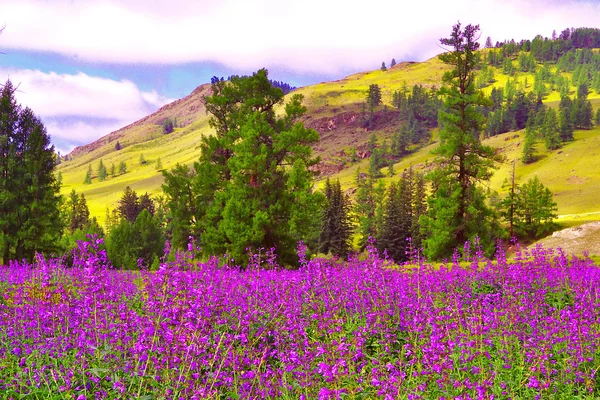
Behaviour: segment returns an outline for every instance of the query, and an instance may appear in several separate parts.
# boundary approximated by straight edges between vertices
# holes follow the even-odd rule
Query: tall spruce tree
[[[413,213],[413,217],[411,229],[412,246],[416,249],[420,249],[422,247],[423,235],[420,226],[420,217],[426,214],[427,210],[427,198],[425,178],[422,173],[414,173]]]
[[[45,128],[39,118],[28,108],[23,109],[16,101],[14,94],[16,88],[8,80],[0,92],[0,255],[2,263],[6,265],[11,259],[32,259],[36,252],[52,253],[57,251],[57,244],[64,228],[60,216],[60,189],[54,173],[56,162],[56,156]]]
[[[378,242],[378,247],[382,250],[386,250],[389,257],[398,262],[403,262],[408,259],[407,250],[409,244],[408,239],[413,235],[414,209],[414,176],[412,168],[404,171],[399,181],[390,185],[384,208],[382,226]]]
[[[84,194],[82,193],[78,195],[73,188],[65,204],[66,212],[66,223],[69,230],[72,233],[77,230],[83,230],[88,225],[90,214]]]
[[[540,182],[536,175],[526,183],[519,187],[517,198],[517,204],[514,217],[515,230],[519,235],[534,239],[539,238],[551,232],[555,229],[556,225],[553,220],[556,218],[557,205],[553,200],[552,192]]]
[[[92,168],[90,164],[89,166],[85,176],[84,181],[83,183],[87,185],[91,184],[92,182]]]
[[[357,217],[358,221],[357,229],[359,234],[359,244],[361,251],[365,248],[370,237],[374,239],[378,238],[378,233],[382,211],[381,210],[385,191],[385,187],[382,181],[373,179],[370,175],[363,176],[358,168],[355,183],[358,189],[355,198],[354,213]]]
[[[313,191],[313,175],[309,168],[318,162],[313,156],[311,146],[318,141],[318,132],[305,128],[299,119],[306,111],[300,94],[293,95],[285,106],[283,91],[270,83],[266,69],[262,69],[250,76],[241,77],[235,76],[227,81],[212,79],[211,95],[204,97],[205,108],[212,116],[209,123],[215,131],[215,135],[206,135],[201,138],[201,157],[195,165],[191,184],[199,219],[178,223],[180,227],[191,226],[200,233],[202,249],[208,254],[227,254],[242,266],[248,257],[247,247],[253,250],[275,248],[280,262],[293,265],[297,263],[296,242],[316,233],[312,231],[318,223],[323,196]],[[170,208],[183,208],[177,205],[181,200],[176,194],[167,194]],[[171,173],[165,172],[165,193],[177,192],[169,187]],[[282,114],[276,111],[282,105]]]
[[[106,180],[108,173],[107,175],[107,170],[105,165],[102,160],[101,158],[98,165],[98,173],[97,171],[99,181],[103,181]]]
[[[327,202],[323,218],[323,223],[320,238],[320,251],[324,253],[330,253],[337,256],[347,257],[351,247],[350,241],[352,233],[352,227],[349,214],[350,208],[350,204],[348,196],[343,193],[339,180],[332,184],[329,179],[327,179],[324,192]]]
[[[543,127],[543,134],[545,141],[546,148],[549,150],[553,150],[557,149],[561,147],[561,140],[557,117],[555,109],[549,109],[546,113],[545,119]]]
[[[136,192],[132,190],[128,185],[125,189],[119,202],[118,210],[121,218],[126,220],[131,223],[134,223],[136,219],[140,212],[140,206],[139,199]]]
[[[493,213],[485,203],[486,195],[481,186],[491,177],[496,158],[493,149],[482,144],[480,138],[485,119],[479,111],[480,107],[489,106],[491,102],[474,86],[474,73],[479,61],[477,37],[479,26],[468,25],[462,30],[459,22],[454,26],[450,38],[440,39],[442,45],[452,47],[449,51],[439,56],[441,60],[453,68],[442,76],[444,84],[439,93],[445,98],[444,108],[440,113],[440,121],[443,128],[440,131],[440,145],[435,151],[435,168],[428,176],[435,184],[435,191],[429,199],[429,213],[421,218],[424,231],[427,235],[424,245],[425,254],[432,260],[451,256],[455,248],[478,236],[485,250],[492,251],[496,237],[492,227]]]

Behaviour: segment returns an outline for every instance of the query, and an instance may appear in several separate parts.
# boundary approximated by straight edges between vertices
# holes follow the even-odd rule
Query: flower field
[[[216,258],[206,263],[194,263],[192,254],[180,254],[176,261],[162,264],[158,272],[108,270],[103,253],[92,243],[81,243],[72,268],[65,268],[57,261],[40,260],[34,265],[14,264],[0,269],[0,398],[107,399],[253,399],[258,398],[321,399],[403,399],[529,399],[540,398],[587,399],[600,398],[600,270],[590,261],[539,248],[517,254],[509,263],[502,253],[492,262],[482,262],[477,253],[436,269],[421,263],[392,268],[372,250],[366,259],[339,263],[324,259],[302,260],[299,271],[258,268],[258,261],[243,271],[223,266]]]

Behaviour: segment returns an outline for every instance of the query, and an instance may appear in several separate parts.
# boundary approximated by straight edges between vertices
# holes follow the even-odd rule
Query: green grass
[[[212,133],[207,123],[209,117],[196,111],[189,113],[188,125],[169,135],[163,135],[157,118],[126,129],[123,136],[118,139],[124,147],[118,152],[113,149],[116,139],[60,165],[58,169],[63,175],[63,193],[67,194],[73,189],[86,195],[91,214],[104,223],[106,208],[115,208],[125,186],[130,186],[140,194],[145,192],[156,194],[161,193],[162,174],[154,167],[159,156],[164,170],[172,169],[177,163],[190,165],[198,158],[200,136]],[[500,164],[490,183],[490,189],[501,192],[502,182],[509,176],[512,160],[517,159],[517,181],[522,183],[535,175],[554,193],[559,209],[559,222],[564,226],[574,226],[590,220],[600,220],[600,165],[596,161],[600,151],[600,129],[575,132],[575,140],[557,151],[546,152],[542,143],[537,144],[538,161],[524,166],[520,161],[524,132],[511,132],[485,141],[500,150],[507,161]],[[405,87],[409,89],[415,84],[440,87],[443,73],[449,69],[436,58],[420,63],[401,63],[385,71],[378,70],[354,74],[342,79],[301,88],[293,92],[304,95],[307,108],[307,119],[330,117],[342,112],[360,113],[370,84],[377,84],[381,87],[384,105],[391,105],[392,93]],[[437,133],[434,131],[432,142],[395,164],[396,177],[384,177],[386,183],[397,179],[403,170],[412,166],[417,170],[422,169],[434,160],[431,152],[437,145]],[[125,174],[100,182],[95,176],[91,185],[82,184],[87,168],[91,164],[95,175],[100,157],[109,169],[114,162],[117,169],[120,162],[125,160],[129,171]],[[357,145],[357,137],[365,141],[373,132],[363,132],[354,136],[346,130],[333,140],[326,143],[317,152],[330,153]],[[503,74],[500,69],[494,68],[496,82],[484,89],[488,94],[493,87],[504,87],[509,78],[517,81],[520,88],[531,90],[534,78],[532,73],[518,73],[514,78]],[[349,165],[332,179],[339,178],[343,187],[347,189],[353,186],[357,167],[366,172],[368,168],[368,159]],[[553,108],[559,104],[558,92],[551,92],[544,101]],[[591,92],[589,97],[596,110],[600,105],[600,94]],[[179,120],[186,111],[182,105],[176,112]],[[142,153],[147,161],[145,165],[140,165],[139,158]],[[381,140],[390,133],[376,131]],[[387,167],[381,170],[387,175]],[[571,87],[573,94],[577,88]],[[529,86],[524,84],[526,78]],[[316,184],[322,186],[322,181]]]
[[[97,217],[102,224],[105,219],[106,208],[115,208],[124,188],[129,186],[140,194],[147,192],[153,194],[160,194],[163,181],[162,173],[156,169],[157,158],[161,159],[162,169],[167,170],[171,169],[178,163],[191,165],[199,156],[199,149],[200,137],[209,132],[206,117],[197,123],[184,128],[177,129],[172,134],[166,135],[161,134],[152,140],[122,148],[120,151],[114,151],[114,141],[93,152],[61,164],[58,169],[62,174],[63,178],[62,194],[68,194],[72,189],[85,194],[90,210],[90,214]],[[117,171],[120,161],[126,161],[128,173],[110,178],[100,183],[95,175],[100,157],[109,171],[113,163]],[[83,185],[86,170],[91,163],[93,171],[93,181],[91,185]],[[140,157],[143,154],[147,164],[140,164]]]

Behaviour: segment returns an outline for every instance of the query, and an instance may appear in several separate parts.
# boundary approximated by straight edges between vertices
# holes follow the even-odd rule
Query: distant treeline
[[[522,40],[518,42],[514,40],[500,42],[496,42],[494,48],[499,49],[503,58],[508,57],[512,57],[521,51],[530,52],[538,62],[554,61],[555,63],[562,56],[573,50],[580,49],[591,49],[600,47],[600,29],[594,28],[566,28],[557,36],[555,30],[551,38],[543,37],[539,34],[532,40]],[[486,40],[486,47],[492,47],[491,37]]]
[[[283,92],[286,95],[297,88],[297,87],[291,85],[283,81],[278,81],[269,79],[269,81],[273,87],[280,88]],[[219,78],[215,76],[211,79],[211,83],[213,84],[216,82],[225,80],[223,77]],[[229,81],[234,77],[241,77],[238,75],[229,75],[226,80]]]

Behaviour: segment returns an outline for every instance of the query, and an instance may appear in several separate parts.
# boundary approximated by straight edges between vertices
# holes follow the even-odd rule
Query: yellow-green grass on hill
[[[162,172],[156,169],[157,159],[161,159],[162,169],[167,170],[172,169],[177,163],[191,165],[200,155],[199,145],[201,136],[208,132],[207,120],[204,119],[185,128],[176,129],[173,133],[166,135],[160,134],[157,138],[143,143],[125,147],[118,151],[113,151],[115,143],[113,142],[71,161],[63,162],[58,168],[63,180],[62,193],[66,195],[73,189],[79,193],[84,193],[92,216],[97,217],[102,225],[105,221],[106,208],[115,208],[125,187],[129,186],[140,194],[147,192],[153,194],[160,194],[163,181]],[[113,163],[118,175],[114,177],[109,176],[104,182],[100,182],[96,176],[100,158],[110,173]],[[86,172],[91,164],[93,175],[92,184],[87,185],[83,184]],[[123,160],[127,166],[127,173],[118,176],[119,165]],[[143,155],[146,163],[142,164],[139,159]]]
[[[385,71],[378,70],[353,74],[343,79],[300,88],[294,92],[304,95],[305,103],[311,112],[318,108],[338,107],[346,105],[364,103],[366,95],[371,84],[377,84],[381,89],[383,103],[391,105],[393,92],[401,89],[405,86],[409,90],[415,85],[422,85],[426,87],[441,86],[443,73],[450,69],[436,57],[424,62],[414,63],[407,62],[401,63]]]
[[[178,163],[190,165],[199,157],[199,142],[202,135],[211,133],[200,99],[209,90],[204,86],[197,89],[190,96],[164,107],[156,113],[121,131],[104,138],[59,166],[63,181],[62,193],[67,194],[73,189],[85,194],[92,215],[104,222],[106,207],[114,208],[124,188],[129,185],[140,194],[146,192],[157,194],[161,192],[162,174],[156,168],[156,159],[161,158],[162,169],[171,169]],[[574,224],[591,219],[600,219],[600,209],[595,201],[600,193],[600,168],[593,160],[600,148],[599,131],[593,130],[575,133],[576,140],[565,145],[563,149],[549,153],[545,151],[542,142],[537,145],[539,161],[529,165],[517,164],[517,176],[520,184],[535,174],[553,191],[559,207],[560,221],[565,224]],[[370,84],[381,86],[384,104],[391,105],[392,93],[405,87],[410,90],[414,84],[440,87],[443,73],[450,69],[435,57],[422,63],[401,63],[385,71],[378,70],[354,74],[338,81],[327,82],[298,89],[292,93],[303,93],[308,110],[306,120],[332,116],[349,111],[360,113]],[[394,165],[397,176],[383,180],[397,179],[402,170],[412,166],[417,169],[425,167],[434,159],[431,152],[438,144],[435,131],[432,142]],[[507,160],[520,159],[523,133],[512,132],[485,141],[495,147],[502,148]],[[338,132],[327,132],[328,136],[335,135],[345,136],[332,139],[329,145],[323,145],[324,151],[333,145],[337,151],[361,144],[354,142],[367,139],[371,132],[359,135],[343,128]],[[504,87],[509,78],[518,81],[517,86],[528,91],[532,89],[534,78],[532,73],[518,73],[514,78],[503,74],[500,69],[494,68],[495,82],[483,90],[489,93],[493,87]],[[100,158],[109,170],[114,163],[116,170],[121,160],[127,163],[128,173],[101,182],[95,177]],[[351,165],[332,178],[339,178],[344,188],[353,187],[357,167],[366,172],[368,168],[368,159],[360,163]],[[161,118],[173,116],[189,125],[168,135],[162,135]],[[509,162],[500,165],[491,182],[491,190],[501,191],[502,181],[509,175],[510,167]],[[544,100],[546,104],[556,108],[559,100],[558,92],[553,91]],[[84,185],[83,180],[90,164],[95,175],[91,185]],[[600,95],[592,91],[589,96],[595,109],[600,105]],[[120,151],[115,150],[116,139],[110,140],[114,136],[124,146]],[[142,165],[139,160],[142,153],[148,163]],[[381,140],[390,132],[381,132],[377,134]]]
[[[600,220],[600,127],[591,130],[574,132],[575,140],[564,144],[562,148],[554,151],[547,151],[541,141],[536,144],[536,163],[524,164],[520,161],[524,137],[524,131],[505,133],[486,140],[483,143],[496,148],[505,160],[498,164],[490,183],[489,188],[503,196],[507,194],[502,187],[504,181],[510,177],[513,159],[516,164],[516,182],[521,185],[535,176],[553,192],[558,208],[558,221],[561,226],[573,226],[586,222]],[[418,170],[428,166],[435,158],[430,152],[438,145],[437,141],[394,164],[395,176],[382,178],[386,182],[399,179],[400,172],[412,166]],[[369,161],[360,162],[332,177],[332,179],[339,179],[345,189],[353,187],[357,167],[366,172]],[[388,168],[383,168],[381,172],[386,173]]]

